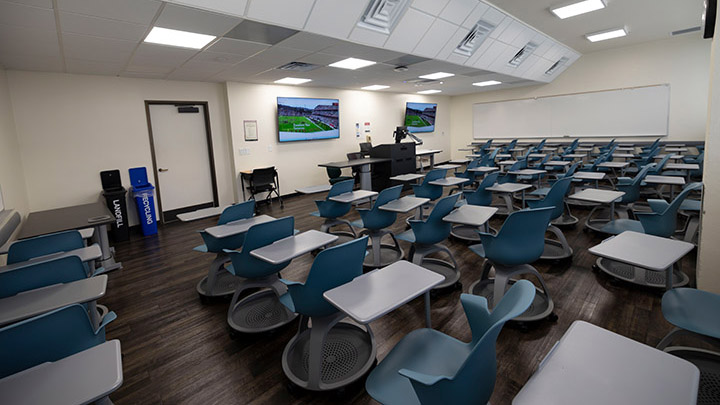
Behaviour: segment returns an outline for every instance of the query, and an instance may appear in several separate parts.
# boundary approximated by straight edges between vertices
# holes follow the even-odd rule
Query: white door
[[[170,104],[149,104],[149,111],[157,175],[159,198],[158,198],[165,221],[173,219],[175,214],[198,208],[215,206],[215,191],[206,129],[204,105],[194,105],[199,111],[180,113],[177,106]]]

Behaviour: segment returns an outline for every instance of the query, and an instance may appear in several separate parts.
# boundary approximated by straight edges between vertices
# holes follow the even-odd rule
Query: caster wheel
[[[546,318],[551,322],[557,322],[558,320],[558,315],[553,312]]]
[[[240,333],[230,328],[229,327],[228,333],[231,340],[235,341],[239,340],[241,336]]]
[[[457,281],[453,286],[454,289],[457,290],[462,291],[463,286],[461,282]]]
[[[517,328],[520,332],[525,333],[526,333],[529,331],[529,327],[526,323],[522,322],[521,322],[517,324]]]
[[[611,286],[619,286],[621,284],[619,280],[614,278],[611,278],[609,282]]]
[[[598,266],[595,264],[593,264],[592,267],[592,271],[597,272],[600,270]]]

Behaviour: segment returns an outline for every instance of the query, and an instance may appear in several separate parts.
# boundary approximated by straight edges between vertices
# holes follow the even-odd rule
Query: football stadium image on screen
[[[278,120],[279,142],[339,138],[339,103],[337,99],[286,98],[278,96]]]
[[[437,104],[433,103],[416,103],[408,102],[406,106],[405,125],[410,132],[433,132],[434,128]]]

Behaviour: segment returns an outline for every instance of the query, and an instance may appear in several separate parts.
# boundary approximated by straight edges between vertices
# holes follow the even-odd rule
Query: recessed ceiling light
[[[331,64],[328,66],[333,67],[353,70],[376,64],[376,62],[361,59],[353,58],[348,58]]]
[[[477,82],[472,84],[472,85],[482,87],[487,86],[498,85],[502,83],[502,82],[494,80],[488,80],[490,81]]]
[[[311,79],[297,78],[288,77],[274,81],[274,83],[281,84],[289,84],[296,85],[306,83],[311,81]]]
[[[596,42],[626,36],[627,34],[626,30],[623,28],[619,29],[615,29],[607,31],[590,34],[586,34],[587,39],[592,42]]]
[[[587,0],[579,2],[552,9],[550,11],[555,14],[558,18],[563,19],[575,16],[594,11],[605,8],[606,6],[603,0]]]
[[[441,91],[442,90],[438,90],[430,89],[432,90],[426,90],[416,92],[419,94],[429,94],[440,93]]]
[[[444,78],[454,76],[454,74],[450,73],[441,72],[437,72],[437,73],[419,76],[419,78],[433,80],[441,79]]]
[[[369,85],[371,86],[367,86],[360,88],[363,90],[379,90],[388,88],[391,86],[383,85]]]
[[[158,27],[153,27],[152,29],[143,42],[180,47],[195,49],[200,49],[216,38],[215,36],[176,30]]]

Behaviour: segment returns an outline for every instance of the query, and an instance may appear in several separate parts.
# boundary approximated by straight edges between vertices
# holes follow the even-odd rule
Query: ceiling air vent
[[[319,65],[301,62],[291,62],[281,66],[275,69],[281,70],[299,72],[307,72],[315,69],[319,67]]]
[[[454,52],[466,56],[471,56],[474,52],[490,34],[495,27],[495,25],[486,21],[480,20],[475,25],[455,49]]]
[[[385,34],[389,34],[397,23],[409,4],[411,0],[371,0],[366,10],[357,25],[361,27],[380,32]]]
[[[529,42],[519,51],[515,55],[508,63],[510,66],[517,67],[533,53],[538,46],[535,42]]]
[[[566,57],[562,57],[562,58],[555,62],[545,73],[546,75],[550,75],[554,74],[557,69],[561,67],[567,63],[569,59]]]

